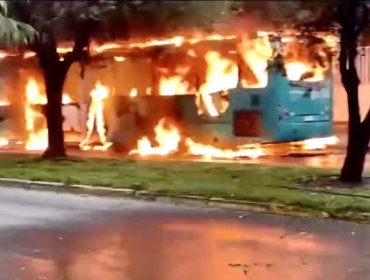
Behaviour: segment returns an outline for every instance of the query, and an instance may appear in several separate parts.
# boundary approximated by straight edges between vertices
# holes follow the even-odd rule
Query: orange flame
[[[0,106],[9,106],[10,104],[10,103],[7,98],[3,98],[1,99],[0,100]]]
[[[254,159],[265,155],[265,153],[260,147],[244,148],[235,150],[229,149],[221,149],[210,145],[206,145],[199,143],[194,142],[191,138],[186,138],[186,143],[188,150],[191,155],[201,156],[207,159],[231,159],[235,158],[246,157]]]
[[[247,79],[242,79],[242,85],[245,87],[266,87],[268,82],[268,75],[267,71],[268,61],[272,56],[273,53],[267,36],[254,39],[250,39],[242,38],[242,40],[238,47],[244,61],[251,69],[257,81],[252,83],[246,80]]]
[[[92,49],[92,52],[99,53],[110,50],[124,47],[135,48],[145,48],[157,46],[173,45],[179,47],[186,43],[193,45],[198,43],[202,41],[214,41],[231,40],[237,37],[233,35],[224,36],[219,34],[204,35],[200,34],[194,37],[176,36],[168,38],[158,39],[152,39],[141,41],[133,41],[129,43],[109,42],[99,45],[93,41],[89,48]],[[71,48],[58,48],[58,52],[64,52],[71,51]]]
[[[307,73],[312,72],[313,76],[310,78],[305,79],[305,81],[310,81],[314,82],[316,81],[320,81],[324,79],[324,70],[326,69],[320,68],[314,68],[308,64],[306,64],[302,62],[289,62],[291,63],[286,63],[285,66],[287,74],[288,79],[292,81],[299,81],[303,75],[303,74]]]
[[[300,80],[301,76],[308,71],[308,67],[303,63],[297,62],[293,62],[285,64],[285,66],[287,73],[288,78],[293,81],[297,81]]]
[[[222,99],[220,104],[216,103],[221,93],[237,87],[239,78],[239,71],[236,61],[225,57],[215,51],[208,51],[204,57],[207,65],[204,82],[196,94],[196,103],[200,114],[207,114],[215,118],[227,109],[228,102]],[[241,82],[244,87],[263,87],[267,85],[268,77],[266,69],[269,58],[274,54],[267,37],[269,33],[259,32],[260,38],[254,39],[241,37],[241,43],[237,44],[234,52],[238,52],[255,77],[252,83],[248,78],[242,77]],[[179,46],[186,44],[192,45],[207,40],[224,40],[235,39],[237,36],[223,36],[219,34],[214,34],[209,36],[200,35],[191,38],[180,36],[158,40],[139,41],[127,43],[109,42],[99,46],[93,42],[90,46],[91,52],[96,54],[113,49],[132,48],[144,48],[154,46],[168,45]],[[86,137],[80,144],[82,149],[93,149],[88,145],[95,126],[103,146],[94,149],[106,149],[111,143],[107,143],[104,116],[103,117],[104,101],[109,95],[108,89],[99,82],[91,93],[92,100],[89,110],[87,124],[88,131]],[[291,80],[299,80],[306,72],[312,72],[314,76],[305,80],[310,81],[324,80],[324,69],[314,67],[296,55],[295,59],[286,60],[287,77]],[[184,73],[178,73],[172,76],[159,78],[159,95],[175,95],[190,94],[190,83],[184,79]],[[203,153],[216,157],[232,158],[248,154],[250,150],[238,148],[234,150],[224,150],[194,142],[190,139],[185,139],[188,148],[192,154],[203,155]],[[47,102],[45,94],[40,94],[36,81],[27,87],[27,98],[26,113],[27,119],[38,118],[40,114],[31,109],[31,104],[46,104]],[[153,151],[157,148],[163,148],[158,141],[159,147],[152,147],[148,138],[143,138],[141,144],[142,150],[148,150]],[[30,140],[36,130],[35,125],[26,124]],[[62,54],[71,51],[71,47],[58,47],[58,52]],[[69,104],[73,100],[65,93],[62,100],[63,104]],[[130,91],[129,96],[134,97],[139,94],[136,88]],[[113,56],[115,61],[125,61],[125,56]],[[31,51],[23,54],[24,59],[35,55]],[[0,59],[14,54],[0,52]],[[193,50],[189,50],[189,55],[198,56]],[[147,95],[151,95],[151,91],[146,91]]]
[[[159,146],[153,146],[148,138],[149,137],[144,137],[139,140],[137,149],[131,151],[130,154],[138,154],[142,156],[157,155],[164,156],[177,151],[181,140],[181,137],[178,129],[174,125],[166,123],[166,119],[163,117],[155,127],[155,139]],[[192,155],[201,156],[208,159],[231,159],[240,157],[257,158],[266,154],[259,146],[241,147],[236,150],[227,149],[225,150],[214,147],[210,145],[206,145],[194,142],[191,138],[186,138],[185,142],[189,153]]]
[[[3,147],[9,145],[9,140],[5,138],[1,137],[0,140],[0,147]]]
[[[36,122],[39,120],[45,121],[43,115],[35,110],[31,105],[42,104],[46,104],[47,102],[46,96],[41,94],[37,83],[35,79],[29,78],[26,87],[26,95],[25,110],[26,130],[28,134],[27,140],[25,146],[25,150],[45,150],[48,145],[48,132],[45,126],[45,123],[39,128],[36,127]]]
[[[244,61],[252,71],[256,79],[249,81],[245,78],[241,79],[243,87],[265,87],[267,84],[267,72],[266,74],[267,60],[272,56],[272,49],[268,37],[270,35],[280,35],[276,33],[265,31],[257,31],[259,37],[256,39],[252,39],[241,37],[241,42],[237,47]],[[240,37],[234,34],[223,35],[221,34],[209,34],[193,33],[192,36],[184,36],[180,35],[168,38],[159,39],[137,40],[132,40],[129,42],[108,42],[99,45],[95,42],[91,42],[89,49],[92,54],[99,54],[107,51],[123,49],[147,48],[149,47],[171,45],[177,47],[181,46],[185,44],[193,45],[203,41],[217,41],[234,40]],[[323,71],[309,67],[314,76],[306,81],[313,81],[322,80],[324,75]],[[286,34],[281,36],[282,42],[291,43],[298,33],[287,30]],[[326,35],[322,36],[318,35],[323,38],[328,46],[336,45],[337,41],[335,36]],[[72,46],[58,46],[57,52],[62,55],[72,51]],[[204,103],[206,103],[207,111],[211,111],[212,115],[216,116],[215,110],[211,105],[210,97],[205,97]],[[295,66],[288,66],[288,77],[293,80],[297,80],[298,72],[289,69]],[[0,59],[10,56],[14,56],[15,54],[4,52],[0,52]],[[30,58],[36,55],[32,52],[27,52],[22,54],[24,58]],[[125,61],[125,57],[117,55],[113,57],[117,62]],[[298,59],[300,63],[302,63],[306,66],[309,64]],[[181,83],[179,87],[183,88],[187,86]],[[287,61],[287,63],[296,63],[296,61]],[[189,54],[192,55],[193,51],[189,49]],[[219,90],[225,90],[229,88],[225,87]],[[303,71],[300,65],[298,70]],[[164,94],[167,95],[167,89]],[[174,83],[173,80],[168,82]],[[176,81],[177,85],[180,82]],[[209,93],[201,93],[204,94],[211,94]]]
[[[231,40],[237,37],[233,35],[224,36],[220,34],[213,34],[209,35],[198,35],[194,37],[176,36],[168,38],[160,39],[154,39],[142,40],[128,43],[124,42],[107,42],[100,45],[93,41],[91,43],[89,47],[91,54],[99,54],[108,51],[117,49],[128,48],[145,48],[157,46],[173,45],[178,47],[186,43],[192,44],[196,44],[203,41],[214,41]],[[73,51],[73,46],[58,46],[57,49],[58,54],[62,55]],[[2,51],[0,53],[0,60],[7,57],[17,55]],[[27,59],[36,56],[35,52],[30,52],[30,51],[23,54],[23,58]],[[122,57],[116,56],[115,59],[117,61],[123,61],[126,60]]]
[[[207,68],[206,79],[205,83],[201,87],[201,92],[210,94],[211,93],[222,91],[226,89],[232,89],[237,87],[238,81],[238,68],[236,63],[230,59],[224,58],[217,52],[213,51],[209,51],[205,56],[207,64]]]
[[[96,129],[99,136],[99,139],[103,147],[97,148],[97,149],[107,150],[111,145],[111,143],[107,142],[104,115],[104,101],[109,95],[109,91],[107,87],[102,84],[99,80],[95,86],[95,88],[91,91],[90,95],[92,99],[89,109],[87,123],[86,122],[87,128],[87,134],[84,140],[80,144],[81,149],[86,150],[92,149],[89,144],[92,134],[94,130],[94,124],[96,125]]]
[[[148,95],[152,95],[152,88],[148,87],[147,87],[145,91],[145,94]]]
[[[176,126],[167,122],[163,117],[155,127],[155,139],[157,143],[157,146],[153,146],[148,137],[144,137],[139,140],[137,145],[137,149],[132,150],[129,154],[137,154],[141,156],[158,155],[165,156],[178,151],[179,145],[182,140],[180,133]],[[189,138],[184,138],[188,154],[201,157],[207,160],[218,159],[224,159],[228,160],[232,159],[243,158],[255,159],[267,155],[268,148],[264,148],[258,144],[241,145],[236,147],[233,149],[226,149],[218,148],[214,146],[196,142]],[[338,143],[338,138],[334,136],[329,137],[309,139],[304,141],[291,143],[291,145],[300,146],[302,150],[323,150],[330,146]]]
[[[43,105],[47,104],[47,98],[45,94],[41,92],[38,84],[36,80],[32,78],[29,78],[26,85],[26,92],[25,113],[27,137],[25,148],[27,150],[39,151],[47,149],[48,144],[48,132],[46,127],[45,118],[42,114],[34,109],[33,105]],[[72,102],[71,98],[68,94],[64,93],[62,96],[62,104],[68,104]],[[36,127],[36,122],[40,122],[39,127]]]
[[[119,56],[114,56],[114,60],[118,62],[122,62],[126,60],[125,57]]]
[[[26,59],[28,59],[36,56],[36,53],[32,52],[26,52],[23,54],[23,58]]]
[[[70,98],[69,94],[65,93],[62,95],[62,104],[71,104],[73,101],[71,97]]]
[[[215,117],[219,115],[219,112],[213,102],[211,94],[214,93],[230,89],[236,88],[238,83],[238,68],[236,62],[226,58],[223,58],[218,52],[210,51],[205,55],[205,59],[207,64],[207,70],[205,82],[200,86],[199,92],[197,96],[197,103],[200,115],[204,113],[201,103],[203,102],[205,108],[207,112],[210,116]]]
[[[164,156],[177,151],[179,143],[181,139],[179,132],[175,126],[171,124],[166,122],[166,119],[161,119],[154,129],[156,135],[155,139],[159,146],[152,146],[150,140],[146,137],[141,138],[138,142],[138,148],[130,152],[130,154],[139,154],[143,156],[154,155],[159,155]]]
[[[166,96],[179,95],[183,95],[188,94],[190,89],[189,84],[188,82],[183,80],[183,77],[179,75],[174,75],[176,76],[168,77],[161,77],[159,83],[159,89],[160,95]]]
[[[0,54],[0,59],[6,58],[8,55],[8,53],[1,51]]]
[[[130,90],[129,96],[132,97],[136,97],[138,94],[138,89],[136,88],[134,88]]]
[[[335,145],[339,142],[339,139],[335,136],[329,136],[331,137],[317,138],[308,139],[297,143],[302,145],[303,150],[317,150],[326,149],[328,146]]]

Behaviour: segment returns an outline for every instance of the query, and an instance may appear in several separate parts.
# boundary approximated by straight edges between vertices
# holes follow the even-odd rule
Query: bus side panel
[[[279,74],[269,73],[269,77],[268,81],[267,92],[263,99],[261,108],[262,120],[263,128],[269,141],[284,141],[280,139],[289,139],[289,135],[285,135],[285,133],[282,133],[279,124],[279,107],[278,107],[281,102],[281,96],[284,94],[280,94],[288,91],[289,87],[287,79],[283,77]]]

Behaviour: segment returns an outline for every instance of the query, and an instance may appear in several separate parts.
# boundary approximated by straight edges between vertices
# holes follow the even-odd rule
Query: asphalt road
[[[61,193],[39,192],[0,187],[0,280],[9,280],[58,279],[63,280],[243,280],[304,280],[335,279],[368,280],[370,273],[370,226],[338,221],[324,221],[255,214],[242,214],[238,212],[167,205],[123,199],[102,198]]]

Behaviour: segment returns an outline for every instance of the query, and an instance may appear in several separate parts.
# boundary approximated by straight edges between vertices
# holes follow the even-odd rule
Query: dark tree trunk
[[[52,30],[45,27],[44,30],[39,30],[39,40],[32,48],[36,52],[39,62],[39,64],[43,71],[46,88],[47,101],[46,112],[48,135],[48,147],[43,156],[45,158],[62,158],[66,157],[64,142],[62,104],[62,97],[64,82],[68,71],[73,62],[81,61],[88,62],[88,51],[90,35],[91,31],[96,27],[96,21],[89,20],[78,26],[75,34],[73,50],[62,57],[60,57],[57,51],[57,41],[55,35]]]
[[[353,183],[361,182],[365,159],[367,151],[367,146],[369,141],[364,139],[364,136],[361,130],[354,132],[348,134],[348,141],[345,160],[341,170],[340,179],[344,182],[355,182]]]
[[[356,50],[357,45],[348,47],[342,44],[340,59],[340,70],[342,78],[342,82],[347,94],[347,101],[349,118],[348,123],[348,140],[346,156],[341,172],[341,180],[347,182],[361,182],[366,150],[363,142],[361,120],[359,105],[358,92],[359,80],[355,66]]]
[[[341,180],[344,182],[361,182],[362,178],[362,174],[364,169],[364,165],[369,144],[370,140],[370,109],[365,118],[361,124],[358,132],[353,132],[348,134],[349,138],[346,157],[341,171]]]
[[[43,73],[47,97],[46,114],[48,133],[48,147],[42,156],[45,158],[62,158],[66,157],[66,153],[64,145],[63,120],[62,109],[62,95],[64,82],[69,68],[73,61],[69,59],[60,61],[60,60],[56,47],[56,42],[51,36],[47,42],[48,43],[42,43],[38,45],[36,50],[39,62],[39,64],[43,71]]]
[[[342,182],[351,182],[356,183],[361,182],[365,159],[370,137],[370,111],[362,124],[361,119],[359,104],[358,90],[360,82],[357,73],[355,62],[357,54],[357,42],[362,29],[366,25],[367,19],[367,10],[366,6],[358,6],[355,1],[351,1],[343,7],[340,21],[341,25],[340,52],[339,63],[342,82],[347,94],[348,114],[349,114],[348,127],[348,141],[345,160],[341,171],[340,178]],[[359,9],[363,9],[360,15]]]
[[[48,147],[43,156],[43,157],[48,158],[61,158],[66,157],[66,153],[64,143],[63,121],[62,106],[62,97],[63,87],[66,76],[68,70],[63,64],[59,63],[54,67],[44,69],[44,77],[46,86],[46,90],[47,98],[48,102],[46,108],[46,113],[48,133]]]

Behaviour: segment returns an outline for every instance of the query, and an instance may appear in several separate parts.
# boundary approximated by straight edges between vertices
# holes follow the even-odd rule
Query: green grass
[[[230,163],[165,162],[114,160],[82,160],[60,161],[42,161],[33,157],[0,155],[0,177],[26,179],[40,181],[49,181],[64,182],[68,184],[79,184],[101,186],[107,186],[115,188],[131,188],[139,190],[147,190],[157,194],[188,195],[201,195],[207,197],[218,197],[286,205],[295,207],[302,210],[308,210],[323,211],[332,215],[343,216],[361,212],[370,212],[370,199],[333,194],[324,194],[298,187],[297,182],[308,179],[320,180],[324,176],[337,174],[337,170],[306,168],[296,168]]]

